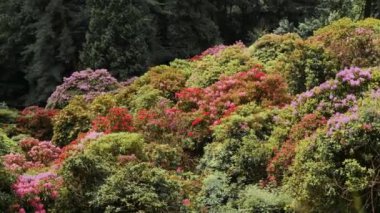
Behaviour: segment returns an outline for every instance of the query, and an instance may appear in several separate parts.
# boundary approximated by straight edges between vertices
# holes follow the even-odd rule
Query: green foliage
[[[179,148],[173,147],[167,144],[163,144],[151,143],[145,146],[144,151],[146,154],[150,162],[152,162],[154,166],[159,167],[166,169],[177,169],[181,164],[181,158],[183,154],[183,151]]]
[[[334,22],[330,25],[316,31],[314,36],[308,39],[313,42],[320,42],[337,57],[342,67],[351,66],[357,66],[366,67],[377,66],[380,62],[379,60],[380,56],[379,40],[380,34],[380,21],[376,19],[367,19],[355,22],[347,18],[344,18]]]
[[[230,116],[222,120],[221,124],[213,128],[215,141],[205,147],[205,153],[200,162],[200,168],[213,171],[224,171],[231,180],[240,184],[247,183],[253,183],[265,178],[266,163],[272,154],[272,150],[277,145],[268,143],[265,139],[270,135],[272,128],[272,122],[271,118],[274,114],[269,110],[265,110],[253,104],[249,104],[243,106]]]
[[[285,194],[275,189],[273,190],[262,189],[255,185],[248,185],[245,189],[239,192],[239,197],[235,203],[234,201],[234,205],[238,207],[239,211],[260,212],[283,212],[290,203],[291,202],[291,198]]]
[[[16,110],[11,109],[7,108],[0,108],[0,125],[4,124],[8,124],[15,123],[15,122],[18,117],[18,111]]]
[[[0,211],[4,212],[8,212],[10,210],[10,206],[14,203],[14,195],[12,191],[12,183],[14,183],[15,179],[15,177],[8,172],[4,168],[2,160],[0,158]],[[0,144],[3,143],[1,140]]]
[[[96,115],[103,115],[103,116],[107,114],[111,108],[116,107],[116,99],[114,94],[104,94],[96,97],[92,102],[89,107],[91,112],[92,113]]]
[[[18,147],[16,142],[8,138],[6,134],[0,128],[0,156],[2,156],[6,154],[8,154],[12,152],[17,151]]]
[[[113,133],[101,137],[94,141],[90,143],[84,152],[86,154],[100,157],[104,160],[111,162],[117,162],[117,157],[125,155],[134,155],[141,160],[145,159],[145,155],[143,151],[144,141],[143,137],[139,134],[135,133]]]
[[[213,209],[222,205],[226,203],[228,199],[231,194],[231,188],[229,185],[229,180],[226,174],[222,172],[214,172],[214,173],[207,176],[202,182],[202,188],[198,195],[197,200],[198,205],[202,208]]]
[[[65,108],[61,110],[57,116],[55,116],[53,123],[53,135],[52,142],[58,146],[62,147],[68,144],[72,141],[77,138],[78,134],[82,132],[85,132],[90,129],[92,116],[85,102],[82,97],[77,97],[72,100]]]
[[[114,168],[101,157],[92,155],[79,154],[67,159],[60,170],[60,174],[64,181],[64,185],[61,190],[58,198],[55,203],[55,212],[81,212],[96,211],[96,209],[90,208],[89,202],[94,198],[94,194],[100,186],[104,183],[106,178],[112,174],[112,169]]]
[[[86,37],[86,42],[81,53],[81,62],[85,67],[100,68],[108,68],[114,76],[122,79],[126,79],[134,74],[138,74],[144,71],[149,63],[149,47],[151,42],[151,35],[155,32],[151,25],[151,15],[149,12],[149,1],[123,0],[113,0],[109,1],[95,0],[89,0],[86,4],[90,16],[89,27]]]
[[[296,34],[289,34],[281,35],[269,34],[262,37],[258,40],[249,48],[252,55],[262,61],[270,73],[278,73],[286,79],[290,90],[293,94],[297,94],[318,85],[334,76],[338,70],[339,64],[334,56],[320,45],[314,44],[303,40]]]
[[[199,60],[193,61],[185,72],[191,74],[189,78],[186,83],[186,87],[199,87],[203,88],[209,86],[219,80],[222,75],[229,76],[234,74],[240,72],[246,71],[254,67],[258,62],[251,57],[243,44],[238,43],[223,50],[218,54],[213,56],[209,55],[204,57]]]
[[[342,114],[338,114],[329,120],[327,128],[317,131],[315,136],[302,141],[298,147],[294,164],[290,171],[291,175],[286,178],[286,188],[295,199],[294,207],[302,211],[306,209],[311,212],[314,211],[335,211],[339,209],[369,211],[374,208],[379,208],[379,203],[378,196],[371,197],[371,192],[378,192],[379,186],[375,183],[379,170],[377,166],[379,162],[378,154],[376,150],[379,148],[379,109],[380,103],[377,95],[371,95],[361,102],[357,111],[353,111]],[[350,119],[350,122],[345,122],[346,119]]]
[[[178,212],[181,204],[179,193],[179,185],[168,177],[168,173],[161,169],[151,167],[145,163],[138,164],[130,164],[118,171],[107,179],[104,185],[102,185],[96,194],[96,198],[90,204],[103,212],[135,212],[139,211],[148,212]]]

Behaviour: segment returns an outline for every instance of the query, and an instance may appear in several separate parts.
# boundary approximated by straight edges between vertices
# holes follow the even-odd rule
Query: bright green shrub
[[[355,22],[354,22],[348,18],[344,18],[316,31],[314,36],[308,39],[313,42],[321,43],[337,57],[342,67],[351,66],[369,67],[378,65],[380,62],[380,20],[376,19],[367,19]]]
[[[116,106],[116,99],[114,94],[107,93],[109,94],[105,94],[97,96],[92,102],[89,107],[91,112],[96,115],[106,115],[110,109]]]
[[[144,140],[142,135],[135,133],[113,133],[101,137],[90,143],[86,148],[84,152],[85,154],[92,155],[100,157],[105,160],[112,162],[116,162],[118,157],[121,156],[135,155],[139,160],[145,159],[145,155],[143,151],[144,144]]]
[[[144,152],[147,156],[150,162],[152,162],[154,166],[159,167],[166,169],[177,169],[181,164],[181,156],[183,151],[179,148],[174,147],[167,144],[163,144],[151,143],[145,146],[144,151]]]
[[[292,33],[281,35],[271,34],[267,34],[258,39],[253,45],[249,47],[250,54],[255,57],[259,60],[264,63],[265,67],[270,67],[278,57],[282,56],[286,56],[288,54],[292,52],[299,47],[303,43],[302,39],[299,35]]]
[[[131,95],[129,105],[128,103],[129,108],[132,112],[136,112],[141,109],[148,109],[154,106],[161,100],[165,97],[164,96],[163,92],[158,89],[156,89],[151,85],[146,85],[139,88],[139,89],[136,93]]]
[[[270,191],[266,189],[262,189],[255,185],[248,185],[245,189],[239,192],[239,197],[235,203],[234,201],[234,205],[237,206],[238,212],[284,212],[287,205],[289,205],[291,201],[291,198],[285,194],[275,189]]]
[[[346,113],[337,113],[327,122],[327,127],[318,131],[315,136],[302,141],[299,145],[296,154],[294,164],[290,171],[290,175],[285,179],[286,188],[295,199],[294,208],[299,211],[306,212],[357,211],[371,211],[373,208],[378,209],[380,206],[380,201],[378,196],[371,197],[371,192],[379,192],[379,184],[377,184],[377,175],[380,171],[377,165],[379,165],[379,155],[377,151],[380,147],[379,143],[380,109],[379,90],[367,97],[358,106],[354,106]]]
[[[95,193],[98,189],[105,181],[105,179],[113,173],[114,166],[99,156],[79,154],[71,157],[66,160],[61,168],[59,173],[62,177],[64,182],[62,189],[60,191],[58,198],[55,202],[54,212],[93,212],[98,210],[90,207],[90,201],[94,199]]]
[[[270,73],[278,73],[286,79],[290,90],[293,94],[297,94],[318,85],[323,82],[333,77],[339,68],[339,64],[335,57],[320,45],[314,44],[303,40],[296,34],[289,34],[281,35],[269,34],[264,36],[254,43],[250,48],[251,54],[256,57],[264,63],[264,65]]]
[[[150,167],[147,163],[142,163],[140,164],[130,164],[118,171],[107,179],[104,185],[103,184],[97,192],[95,198],[90,204],[102,212],[179,212],[181,202],[178,183],[173,181],[168,178],[168,173],[164,170]]]
[[[152,68],[140,78],[142,82],[143,80],[144,84],[150,84],[154,88],[163,92],[164,96],[165,97],[171,99],[175,98],[174,97],[175,93],[179,91],[185,87],[186,80],[187,78],[183,71],[181,71],[178,69],[169,66],[163,65],[161,66],[157,66]]]
[[[11,109],[7,108],[0,108],[0,125],[2,124],[6,124],[15,123],[15,122],[18,117],[18,111],[16,110]]]
[[[0,211],[3,212],[9,212],[10,210],[10,206],[15,203],[14,202],[15,197],[14,196],[12,189],[12,185],[15,181],[15,177],[5,170],[1,158],[0,159]]]
[[[77,97],[70,102],[68,106],[67,106],[62,110],[59,113],[54,119],[53,130],[53,135],[52,142],[58,146],[62,147],[68,144],[75,139],[76,139],[79,133],[88,131],[90,129],[92,116],[93,116],[88,108],[86,103],[82,97]]]
[[[246,71],[257,65],[258,61],[251,57],[246,47],[239,43],[228,47],[215,56],[208,55],[198,60],[191,62],[187,72],[192,73],[186,83],[186,87],[199,87],[203,88],[208,86],[214,83],[219,80],[222,75],[228,76],[240,72]]]
[[[17,151],[17,143],[14,141],[8,138],[6,134],[0,129],[0,156],[2,156],[9,153],[16,151]]]
[[[266,164],[271,156],[276,144],[271,144],[266,141],[271,132],[273,122],[271,117],[275,114],[269,110],[265,110],[253,104],[250,104],[239,107],[237,111],[230,116],[222,119],[221,124],[213,128],[215,141],[205,147],[205,153],[200,162],[200,168],[213,171],[223,171],[236,183],[241,184],[254,183],[264,178],[266,174]]]

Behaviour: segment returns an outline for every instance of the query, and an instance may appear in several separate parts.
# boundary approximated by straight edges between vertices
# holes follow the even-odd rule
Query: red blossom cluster
[[[54,116],[58,114],[58,110],[52,109],[47,109],[35,106],[25,108],[22,112],[21,110],[20,116],[17,120],[17,126],[21,131],[31,135],[33,137],[37,138],[41,140],[47,140],[51,138],[53,130],[52,120]]]
[[[181,109],[193,111],[198,110],[210,113],[210,117],[215,120],[219,119],[222,115],[228,115],[235,110],[236,106],[253,101],[263,103],[266,105],[283,105],[289,101],[289,97],[287,94],[286,85],[282,78],[276,75],[267,75],[257,68],[253,68],[250,70],[245,72],[241,72],[231,76],[223,77],[216,83],[206,88],[187,88],[176,94],[176,98],[178,99],[178,107]]]
[[[126,108],[118,107],[114,107],[112,108],[111,108],[106,116],[99,116],[95,119],[93,120],[92,125],[92,130],[98,132],[110,133],[113,132],[121,132],[125,131],[130,132],[134,130],[133,123],[132,125],[133,118],[132,116]]]

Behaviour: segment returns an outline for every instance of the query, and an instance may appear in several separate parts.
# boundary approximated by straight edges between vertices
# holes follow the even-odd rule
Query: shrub
[[[313,42],[320,42],[337,57],[342,67],[353,66],[367,67],[376,66],[380,63],[380,26],[380,21],[375,19],[367,19],[355,22],[346,17],[342,19],[338,20],[327,26],[316,31],[314,36],[308,39]]]
[[[155,167],[160,167],[166,169],[176,169],[181,165],[181,161],[182,151],[180,148],[173,147],[167,144],[162,144],[150,143],[150,144],[145,145],[144,152],[149,160]]]
[[[79,133],[88,131],[90,129],[92,116],[89,111],[88,107],[87,107],[83,98],[78,97],[74,99],[54,118],[53,123],[53,136],[52,141],[56,146],[62,147],[68,144],[75,139],[76,139]]]
[[[10,206],[13,204],[15,199],[12,188],[12,183],[15,181],[15,177],[11,174],[4,168],[2,159],[0,159],[0,211],[5,212],[9,212],[11,211]]]
[[[5,133],[0,130],[0,156],[13,152],[17,150],[17,144],[13,140],[9,139]]]
[[[49,172],[33,175],[22,175],[18,177],[17,182],[13,186],[15,193],[17,196],[18,202],[15,210],[18,210],[20,212],[27,212],[32,211],[32,209],[36,212],[45,212],[52,205],[54,201],[58,196],[58,191],[60,188],[62,183],[60,178],[56,174]]]
[[[37,144],[38,145],[33,146],[27,154],[28,158],[30,158],[33,162],[37,162],[46,165],[50,165],[48,164],[58,158],[61,152],[61,149],[55,146],[49,141],[42,141]]]
[[[291,175],[285,178],[286,188],[296,199],[295,208],[299,208],[298,210],[319,211],[353,210],[370,211],[379,207],[379,201],[378,197],[371,197],[371,192],[376,192],[380,189],[377,183],[378,164],[378,144],[373,141],[378,141],[379,129],[379,107],[380,105],[379,96],[375,93],[351,108],[347,113],[337,113],[329,119],[327,127],[317,132],[315,136],[301,142],[296,153],[294,165],[291,169]],[[360,201],[361,205],[354,201],[357,199]]]
[[[13,110],[8,108],[0,108],[0,124],[10,124],[15,122],[18,117],[18,113],[17,110]]]
[[[63,186],[59,192],[59,196],[55,203],[54,208],[54,212],[84,212],[91,211],[95,212],[98,210],[91,207],[89,203],[94,199],[94,195],[98,188],[103,184],[107,177],[113,173],[114,166],[109,163],[99,156],[81,154],[77,154],[68,158],[64,161],[59,173],[63,179]]]
[[[85,100],[88,101],[93,100],[97,96],[104,93],[117,89],[119,86],[117,80],[110,75],[107,70],[103,69],[94,70],[89,69],[81,71],[75,72],[69,77],[64,79],[63,85],[58,86],[54,92],[49,98],[47,102],[47,108],[61,108],[65,107],[74,96],[79,95],[85,95]]]
[[[193,61],[185,72],[190,74],[190,76],[186,83],[186,87],[198,87],[203,88],[208,86],[214,83],[219,80],[220,76],[224,75],[227,76],[232,75],[236,73],[245,71],[250,69],[255,66],[256,66],[257,62],[250,56],[245,46],[241,43],[236,44],[228,47],[221,51],[215,55],[207,55],[203,57],[199,60]]]
[[[114,94],[108,94],[110,93],[106,94],[105,94],[97,96],[91,103],[89,107],[90,111],[95,115],[99,116],[103,116],[107,114],[111,108],[116,107],[116,99]]]
[[[92,121],[92,130],[98,132],[102,132],[109,133],[114,132],[133,131],[133,119],[132,114],[131,116],[126,108],[116,107],[112,107],[108,112],[106,116],[99,116]]]
[[[279,190],[274,190],[270,191],[266,189],[262,189],[255,185],[249,185],[243,190],[239,193],[239,197],[235,203],[234,203],[240,211],[259,212],[284,212],[286,208],[291,202],[291,198],[285,194],[278,191]]]
[[[145,159],[145,155],[143,151],[144,143],[144,139],[141,134],[133,133],[115,133],[103,136],[90,143],[86,148],[84,152],[87,154],[101,157],[105,160],[109,160],[111,162],[117,162],[117,157],[122,156],[130,155],[134,154],[138,159],[143,160]]]
[[[291,34],[279,35],[269,34],[264,36],[254,43],[250,49],[254,57],[256,57],[263,62],[269,73],[278,73],[287,81],[290,90],[293,94],[297,94],[318,85],[323,82],[333,77],[339,68],[338,62],[334,56],[321,45],[316,44],[302,40],[297,34]]]
[[[153,212],[178,212],[181,206],[181,202],[178,183],[173,181],[168,178],[168,174],[163,170],[150,167],[148,164],[142,163],[140,164],[130,164],[115,173],[114,175],[110,176],[97,192],[95,198],[90,204],[94,206],[102,212],[114,212],[121,211],[134,212],[138,211]]]
[[[31,135],[31,136],[41,140],[48,140],[52,138],[53,132],[53,126],[52,121],[54,117],[58,114],[58,110],[52,110],[41,108],[36,106],[32,106],[26,108],[21,112],[19,117],[17,120],[17,126],[21,132]]]

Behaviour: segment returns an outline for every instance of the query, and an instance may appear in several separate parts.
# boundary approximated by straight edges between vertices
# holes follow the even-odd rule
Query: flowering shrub
[[[24,152],[26,152],[30,151],[33,147],[38,145],[40,141],[37,139],[31,137],[27,137],[25,138],[21,140],[20,139],[19,145]]]
[[[380,103],[379,99],[369,96],[360,102],[345,113],[337,113],[327,121],[328,127],[317,131],[316,135],[301,142],[297,151],[294,164],[291,169],[291,175],[285,178],[286,187],[288,191],[296,198],[297,206],[308,206],[310,210],[319,211],[324,211],[337,210],[337,203],[340,203],[343,208],[355,208],[353,202],[352,198],[358,196],[363,200],[363,210],[370,211],[378,205],[379,201],[379,197],[371,197],[371,191],[379,191],[379,186],[376,182],[378,178],[376,174],[379,172],[378,164],[379,164],[378,154],[376,150],[378,146],[374,141],[378,141],[379,129],[379,109]],[[328,190],[335,193],[318,193],[325,192]]]
[[[16,154],[10,153],[12,154],[9,154],[2,156],[3,160],[4,168],[10,172],[17,174],[22,173],[32,168],[40,168],[44,166],[44,165],[39,162],[35,162],[29,161],[26,159],[25,155],[16,153]]]
[[[355,22],[347,18],[343,18],[323,28],[316,31],[314,36],[309,39],[313,42],[320,42],[337,57],[342,66],[342,67],[351,66],[357,66],[366,67],[377,66],[380,62],[380,39],[379,41],[380,33],[379,27],[380,25],[380,21],[375,19],[367,19]]]
[[[33,146],[27,154],[28,157],[34,162],[38,162],[42,164],[48,165],[48,164],[56,159],[57,159],[61,152],[61,149],[55,146],[49,141],[40,141],[37,146]]]
[[[35,175],[22,175],[18,177],[17,182],[12,186],[16,194],[18,202],[14,207],[19,212],[28,212],[32,211],[40,213],[44,213],[52,204],[59,194],[58,192],[61,186],[62,182],[61,178],[55,174],[50,172],[46,172]]]
[[[92,130],[96,132],[102,132],[109,133],[114,132],[133,131],[133,125],[132,123],[133,119],[132,115],[130,115],[127,109],[118,107],[115,107],[111,108],[106,116],[100,116],[96,118],[95,119],[92,123]]]
[[[55,91],[50,97],[47,102],[47,108],[62,108],[67,105],[72,98],[77,95],[85,95],[85,101],[89,101],[93,99],[100,94],[108,92],[117,89],[119,86],[117,80],[110,75],[107,70],[103,69],[94,70],[89,69],[81,71],[75,72],[69,77],[64,79],[63,84],[57,87]]]
[[[209,48],[198,55],[195,56],[190,59],[191,61],[195,61],[200,60],[204,57],[208,55],[216,56],[214,55],[216,55],[228,47],[229,46],[226,46],[222,44],[221,45],[217,45],[213,47]],[[243,46],[245,45],[239,42],[238,43],[239,45],[243,45]]]
[[[305,138],[310,136],[320,127],[324,126],[327,122],[325,118],[314,114],[308,114],[303,117],[300,122],[292,126],[289,135],[288,139],[283,143],[278,151],[276,151],[274,156],[268,164],[267,168],[268,176],[268,180],[273,184],[277,184],[281,182],[281,178],[283,177],[285,172],[287,171],[289,166],[293,163],[294,158],[296,154],[296,148],[299,141]]]
[[[297,97],[291,104],[295,109],[295,113],[302,116],[302,115],[310,113],[316,110],[328,117],[337,111],[344,112],[354,104],[358,98],[357,96],[362,96],[362,93],[368,89],[368,85],[371,83],[372,75],[370,71],[361,69],[356,67],[351,67],[340,71],[336,76],[336,80],[331,80],[324,83],[319,86],[297,96]]]
[[[47,140],[51,138],[53,133],[53,126],[52,121],[54,116],[58,114],[58,111],[53,109],[46,109],[35,106],[25,108],[20,114],[20,116],[17,120],[17,125],[21,132],[31,135],[31,136],[41,140]]]
[[[286,89],[286,86],[280,77],[270,75],[266,75],[257,68],[254,68],[245,72],[241,72],[231,76],[221,78],[221,80],[210,86],[204,89],[194,88],[189,88],[177,93],[176,97],[178,98],[178,105],[182,108],[188,110],[192,107],[201,111],[209,113],[211,118],[216,120],[222,116],[224,112],[230,110],[239,105],[247,103],[251,101],[256,101],[259,103],[264,103],[267,105],[279,105],[284,104],[288,101],[288,97]]]
[[[190,66],[183,71],[188,74],[189,77],[186,83],[186,87],[196,87],[203,88],[208,86],[214,83],[219,80],[222,75],[228,76],[232,75],[236,73],[245,71],[257,65],[257,61],[249,55],[246,47],[241,43],[237,43],[226,48],[215,55],[207,55],[203,57],[199,60],[194,61],[189,64]]]

